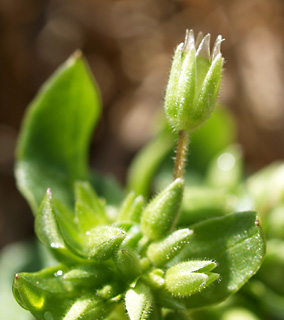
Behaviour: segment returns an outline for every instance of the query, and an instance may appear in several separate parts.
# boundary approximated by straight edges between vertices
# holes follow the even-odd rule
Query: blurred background
[[[16,140],[25,109],[41,85],[60,64],[77,48],[82,49],[101,90],[104,110],[103,115],[92,141],[90,162],[92,167],[104,173],[114,174],[121,183],[125,183],[127,167],[135,153],[151,138],[157,115],[162,110],[163,98],[174,47],[183,40],[186,28],[211,33],[213,39],[220,33],[225,39],[222,51],[226,60],[224,77],[220,95],[220,102],[233,113],[237,123],[239,142],[243,145],[248,173],[254,172],[272,161],[284,158],[284,1],[278,0],[91,0],[0,0],[0,217],[0,247],[13,241],[27,239],[33,231],[33,218],[25,201],[16,190],[13,171]]]

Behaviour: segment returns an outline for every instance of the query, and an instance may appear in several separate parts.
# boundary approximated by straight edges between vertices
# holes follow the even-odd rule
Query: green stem
[[[179,136],[177,144],[176,154],[174,171],[174,175],[173,180],[177,179],[178,178],[182,178],[184,170],[186,157],[187,150],[187,146],[189,142],[189,134],[187,131],[181,130],[179,132]]]

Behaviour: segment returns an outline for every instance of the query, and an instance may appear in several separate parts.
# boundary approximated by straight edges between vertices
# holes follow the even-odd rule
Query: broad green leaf
[[[224,217],[220,217],[207,220],[192,226],[194,233],[189,246],[184,249],[178,257],[183,260],[209,259],[216,262],[217,266],[214,272],[220,274],[220,280],[214,283],[210,286],[199,293],[194,294],[189,299],[184,299],[184,303],[187,308],[196,308],[220,302],[238,290],[257,272],[263,260],[265,252],[265,241],[262,229],[259,225],[257,214],[254,212],[239,212]]]
[[[188,226],[206,219],[224,215],[231,212],[236,202],[236,197],[223,191],[223,190],[199,186],[193,187],[185,187],[183,200],[181,208],[181,213],[179,217],[178,225],[183,226]]]
[[[96,298],[95,294],[91,294],[96,286],[101,284],[104,278],[100,279],[100,273],[103,271],[96,268],[93,271],[89,270],[85,270],[88,274],[87,276],[90,282],[89,287],[90,293],[86,293],[87,289],[85,279],[86,274],[82,277],[83,282],[78,281],[80,277],[79,274],[84,268],[77,267],[71,276],[72,270],[64,265],[53,266],[36,273],[24,273],[16,274],[14,281],[13,288],[14,295],[20,305],[29,310],[38,320],[55,319],[61,320],[92,319],[103,316],[110,311],[107,304],[103,304],[100,300]]]
[[[48,260],[42,257],[46,252],[45,248],[38,242],[21,242],[8,245],[1,249],[0,258],[0,309],[1,319],[14,320],[31,320],[35,318],[27,311],[21,308],[17,303],[13,296],[11,285],[16,272],[27,271],[35,271],[44,266],[42,260]]]
[[[88,180],[87,153],[92,129],[100,114],[100,100],[98,91],[86,64],[79,51],[67,60],[44,85],[29,107],[20,135],[17,151],[16,176],[18,187],[29,203],[35,214],[47,189],[51,188],[55,197],[68,205],[73,204],[73,185],[76,180]]]

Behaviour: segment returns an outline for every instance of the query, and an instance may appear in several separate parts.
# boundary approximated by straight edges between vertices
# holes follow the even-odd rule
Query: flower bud
[[[86,238],[85,243],[87,250],[87,255],[89,259],[93,259],[97,261],[101,261],[106,260],[117,251],[120,245],[126,236],[126,232],[118,228],[107,226],[99,226],[86,233]]]
[[[218,93],[224,60],[220,51],[220,46],[222,41],[222,37],[218,36],[215,42],[212,55],[210,55],[210,33],[204,37],[200,32],[195,42],[193,30],[187,31],[185,41],[178,46],[175,52],[167,88],[165,99],[165,110],[169,123],[177,130],[184,130],[190,132],[195,130],[203,124],[209,117],[213,109]]]
[[[148,205],[143,212],[141,222],[142,230],[145,235],[150,239],[155,240],[163,238],[170,230],[176,221],[183,195],[184,183],[182,179],[179,178],[174,181],[164,190],[155,197]]]
[[[162,266],[168,262],[176,256],[189,242],[189,239],[193,236],[193,231],[186,228],[187,229],[181,229],[174,232],[164,239],[153,243],[148,247],[147,254],[148,257],[154,265],[158,266]]]
[[[200,291],[219,278],[219,274],[209,272],[216,267],[215,263],[211,261],[190,261],[186,262],[180,263],[172,267],[167,271],[165,279],[165,285],[169,292],[171,292],[174,296],[183,297],[189,296],[195,293]]]
[[[151,312],[153,301],[153,296],[150,289],[142,282],[138,282],[133,289],[129,289],[126,293],[125,298],[125,303],[128,314],[130,319],[133,320],[144,320],[148,319]]]
[[[135,279],[141,272],[141,268],[139,258],[136,252],[130,249],[126,248],[124,249],[119,249],[116,254],[115,256],[115,260],[116,266],[123,276],[129,281],[131,281]]]

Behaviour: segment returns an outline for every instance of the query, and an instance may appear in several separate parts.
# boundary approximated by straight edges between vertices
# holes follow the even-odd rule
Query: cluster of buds
[[[210,34],[207,34],[204,38],[202,33],[198,34],[196,41],[195,40],[193,30],[187,31],[184,43],[179,44],[175,52],[169,78],[165,99],[165,110],[167,118],[172,127],[178,131],[183,130],[189,132],[195,131],[208,119],[214,107],[218,94],[224,60],[220,51],[222,36],[218,36],[213,47],[212,56],[210,53]]]
[[[210,272],[216,267],[216,262],[204,260],[188,261],[188,257],[179,259],[179,253],[188,246],[193,235],[193,231],[187,228],[175,230],[174,226],[182,199],[184,184],[182,179],[177,179],[144,207],[142,197],[129,193],[115,217],[108,214],[103,203],[88,183],[78,182],[75,191],[76,199],[74,212],[55,199],[49,189],[36,216],[35,228],[38,237],[56,256],[60,264],[35,273],[20,273],[15,276],[13,291],[19,304],[30,311],[38,320],[61,319],[66,320],[87,319],[114,319],[108,316],[124,304],[130,320],[149,319],[156,313],[160,314],[163,308],[185,309],[187,300],[193,294],[202,290],[219,278],[218,274]]]

